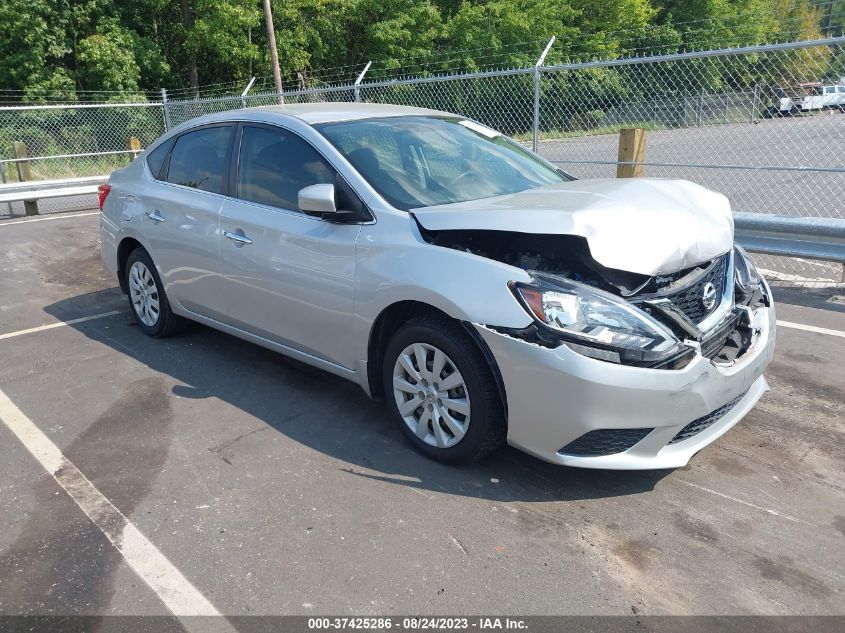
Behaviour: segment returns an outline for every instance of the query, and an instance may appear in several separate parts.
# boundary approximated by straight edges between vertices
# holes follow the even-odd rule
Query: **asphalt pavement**
[[[85,615],[168,614],[167,598],[138,572],[130,542],[109,539],[108,513],[90,516],[26,445],[46,439],[68,461],[59,471],[63,482],[77,471],[128,524],[206,601],[222,614],[618,614],[845,614],[845,304],[835,299],[844,289],[775,289],[780,320],[822,331],[779,327],[776,357],[768,373],[772,389],[746,419],[680,470],[647,472],[595,472],[551,466],[507,447],[473,467],[447,467],[423,458],[406,443],[382,404],[370,401],[356,385],[200,325],[164,341],[146,338],[132,322],[126,301],[99,263],[97,213],[0,222],[0,391],[7,399],[0,416],[0,614]]]

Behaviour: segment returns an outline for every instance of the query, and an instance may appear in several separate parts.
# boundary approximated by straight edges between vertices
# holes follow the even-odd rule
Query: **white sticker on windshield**
[[[460,120],[459,124],[467,128],[485,136],[489,138],[494,138],[501,135],[500,133],[490,128],[486,127],[482,125],[469,120]]]

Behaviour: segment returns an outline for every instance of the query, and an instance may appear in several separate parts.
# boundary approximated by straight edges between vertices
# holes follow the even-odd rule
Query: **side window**
[[[298,193],[302,188],[315,184],[336,184],[336,172],[311,145],[296,135],[279,129],[245,126],[243,130],[239,160],[237,198],[290,210],[298,210]]]
[[[223,184],[227,176],[228,168],[227,159],[233,132],[232,126],[206,128],[187,133],[178,137],[171,153],[166,178],[168,182],[215,193],[223,193]]]
[[[161,174],[161,171],[168,153],[173,144],[173,140],[171,139],[164,142],[151,152],[147,153],[145,159],[150,170],[154,178],[159,179]]]

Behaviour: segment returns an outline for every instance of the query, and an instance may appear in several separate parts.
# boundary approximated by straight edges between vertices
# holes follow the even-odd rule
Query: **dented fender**
[[[510,281],[531,282],[531,277],[525,270],[476,255],[430,244],[423,239],[413,218],[408,213],[398,214],[380,213],[378,223],[363,225],[356,249],[356,280],[355,309],[361,364],[366,362],[370,332],[378,316],[391,305],[403,301],[417,301],[434,307],[453,318],[463,321],[491,323],[517,329],[526,327],[533,321],[508,288]]]

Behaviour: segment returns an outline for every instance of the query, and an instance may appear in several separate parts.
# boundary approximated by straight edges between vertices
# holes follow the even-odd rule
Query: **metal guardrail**
[[[85,195],[97,193],[97,187],[108,181],[109,175],[94,176],[49,180],[27,181],[15,183],[0,184],[0,203],[4,203],[74,196],[79,195]]]
[[[836,262],[845,264],[845,219],[835,218],[797,217],[768,214],[735,212],[735,239],[747,250],[758,253],[795,257],[824,261]]]
[[[735,239],[749,251],[764,254],[797,257],[815,260],[845,263],[845,219],[787,216],[757,213],[734,212]],[[0,203],[53,198],[96,193],[98,186],[108,180],[108,175],[85,177],[0,184]]]

